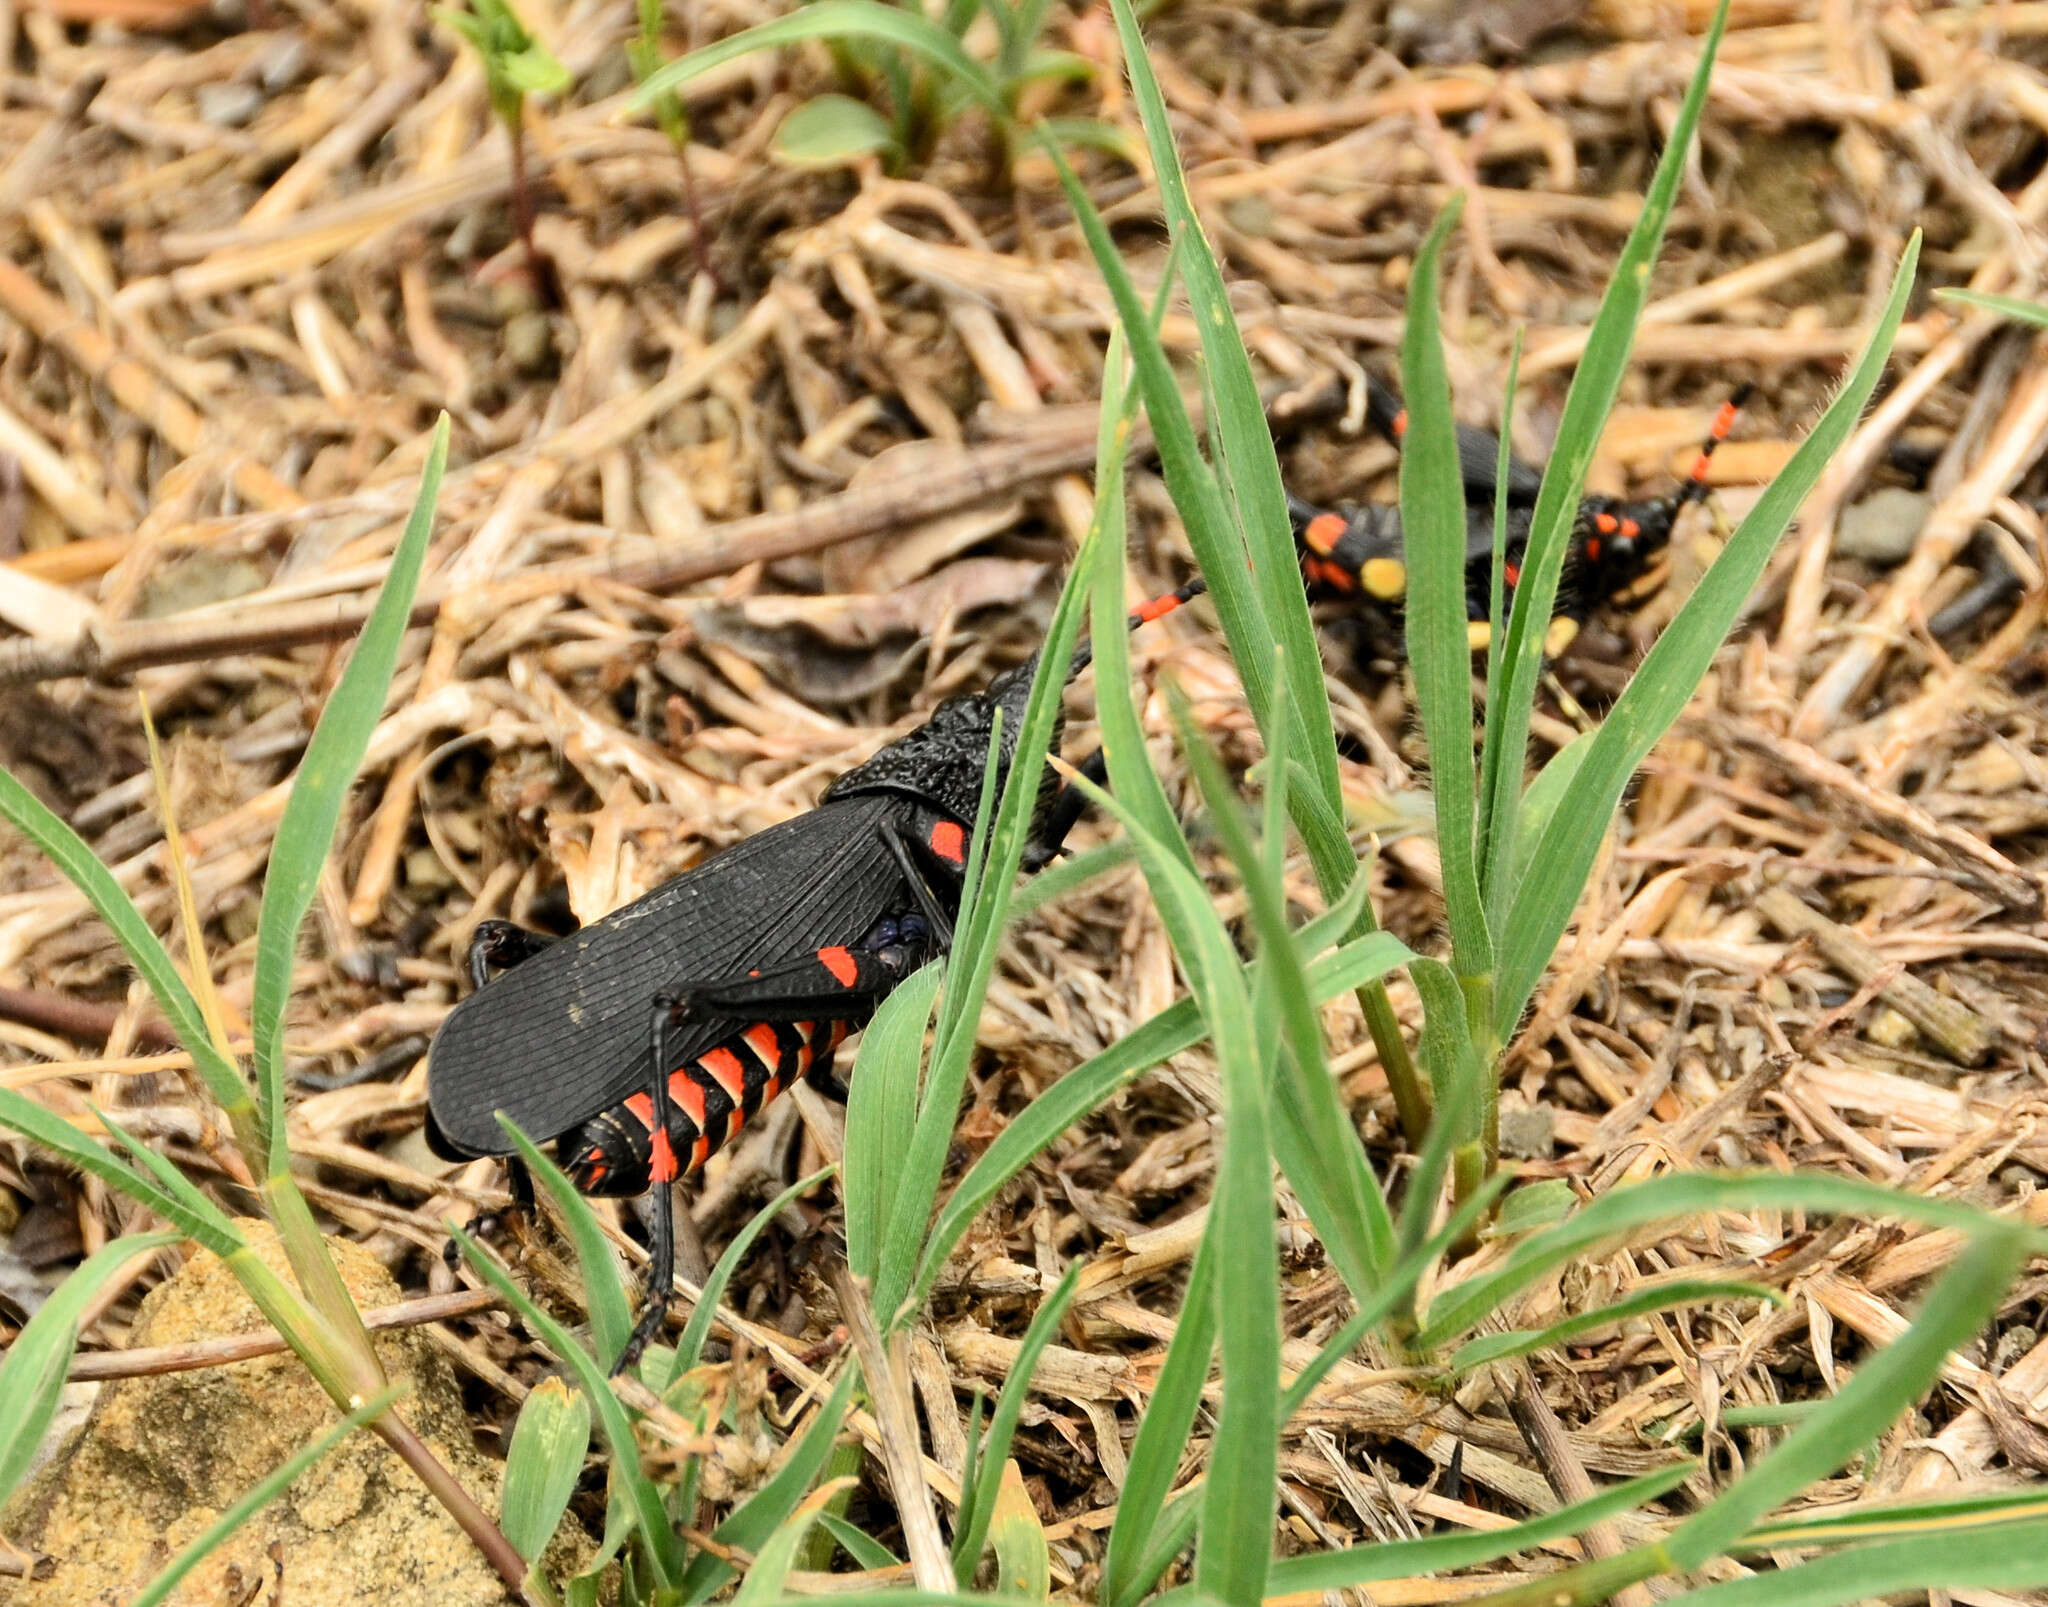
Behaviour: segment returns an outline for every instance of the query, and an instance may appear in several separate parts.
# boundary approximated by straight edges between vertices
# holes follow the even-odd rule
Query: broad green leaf
[[[1567,1179],[1555,1178],[1536,1181],[1515,1189],[1504,1198],[1499,1218],[1492,1224],[1489,1236],[1499,1238],[1514,1237],[1551,1226],[1566,1219],[1578,1206],[1578,1195]]]
[[[591,1437],[591,1410],[588,1399],[556,1376],[544,1377],[521,1406],[506,1458],[499,1527],[515,1551],[529,1564],[535,1563],[552,1539],[578,1483]]]
[[[1029,1602],[1045,1602],[1050,1595],[1050,1557],[1045,1531],[1014,1459],[1001,1463],[1001,1479],[993,1499],[990,1538],[997,1560],[996,1595]]]
[[[782,120],[770,145],[775,159],[793,168],[820,169],[845,166],[864,156],[897,150],[896,138],[888,122],[867,103],[839,94],[822,94],[798,105]]]
[[[734,1607],[760,1607],[778,1600],[802,1545],[814,1525],[824,1517],[826,1504],[835,1495],[858,1485],[858,1478],[846,1477],[827,1481],[803,1499],[789,1517],[778,1525],[761,1547],[733,1599]]]
[[[598,1425],[612,1454],[612,1478],[629,1506],[641,1539],[640,1554],[645,1557],[661,1589],[677,1589],[683,1576],[682,1544],[668,1517],[661,1492],[644,1471],[630,1420],[610,1386],[604,1367],[567,1329],[538,1307],[468,1233],[450,1221],[446,1226],[475,1272],[504,1298],[554,1355],[573,1372],[586,1400],[595,1408]]]
[[[857,1075],[850,1080],[846,1113],[846,1138],[842,1185],[846,1223],[848,1264],[856,1274],[871,1281],[879,1274],[883,1246],[902,1178],[901,1159],[909,1153],[916,1129],[927,1025],[946,966],[936,961],[906,979],[883,1002],[860,1038]]]

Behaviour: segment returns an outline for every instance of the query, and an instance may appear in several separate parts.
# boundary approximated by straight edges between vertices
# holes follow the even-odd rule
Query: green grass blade
[[[898,1161],[910,1151],[916,1127],[926,1030],[946,965],[936,962],[920,969],[890,993],[863,1033],[858,1054],[859,1075],[851,1079],[846,1110],[846,1142],[842,1183],[849,1266],[870,1282],[878,1276],[884,1238],[894,1210],[900,1176]]]
[[[671,1526],[660,1490],[644,1472],[630,1420],[611,1388],[604,1367],[566,1328],[538,1307],[496,1261],[463,1229],[449,1221],[448,1229],[475,1272],[507,1301],[536,1336],[567,1366],[596,1413],[597,1422],[612,1455],[611,1471],[615,1489],[621,1490],[640,1533],[642,1551],[661,1589],[678,1589],[683,1576],[682,1542]]]
[[[1455,969],[1463,977],[1482,977],[1492,970],[1492,943],[1479,880],[1474,801],[1472,658],[1467,632],[1466,511],[1447,374],[1437,319],[1441,254],[1463,208],[1460,191],[1439,214],[1414,262],[1403,347],[1403,394],[1408,417],[1400,458],[1400,508],[1408,577],[1404,614],[1408,655],[1428,748],[1445,900]]]
[[[243,1245],[232,1223],[208,1200],[205,1213],[194,1212],[181,1198],[123,1163],[114,1153],[50,1110],[14,1090],[0,1088],[0,1124],[13,1129],[176,1225],[182,1233],[224,1257]]]
[[[788,46],[815,39],[835,42],[870,41],[913,55],[937,67],[968,93],[999,125],[1009,122],[1007,109],[994,81],[943,26],[916,13],[870,0],[815,0],[800,10],[731,35],[660,68],[645,78],[632,102],[634,110],[649,110],[663,93],[675,92],[697,77],[754,51]]]
[[[896,1566],[901,1561],[888,1548],[851,1523],[828,1511],[821,1515],[821,1525],[860,1568],[871,1571]]]
[[[530,1565],[536,1562],[555,1534],[580,1477],[591,1434],[591,1410],[588,1399],[558,1377],[544,1377],[521,1406],[506,1457],[499,1528],[518,1555]]]
[[[2039,328],[2048,328],[2048,304],[1960,288],[1936,288],[1932,293],[1935,299],[1998,314],[2007,318]]]
[[[1316,1357],[1284,1388],[1279,1409],[1283,1425],[1299,1412],[1321,1380],[1375,1328],[1405,1307],[1414,1288],[1429,1269],[1483,1217],[1511,1180],[1504,1174],[1496,1173],[1469,1199],[1461,1203],[1434,1236],[1395,1262],[1383,1284],[1320,1349]]]
[[[814,1188],[831,1175],[832,1167],[827,1167],[791,1185],[756,1213],[722,1253],[705,1283],[675,1351],[674,1373],[678,1376],[698,1365],[719,1304],[736,1270],[759,1235],[797,1198]]]
[[[982,1006],[1001,942],[1010,898],[1031,826],[1048,749],[1058,730],[1066,677],[1078,635],[1085,599],[1084,562],[1069,575],[1047,631],[1026,708],[1019,726],[992,829],[978,823],[973,835],[957,929],[935,1033],[935,1045],[912,1143],[903,1156],[896,1200],[882,1244],[874,1295],[877,1313],[900,1313],[924,1249],[975,1045]],[[989,814],[993,780],[985,782],[980,808],[983,819]]]
[[[957,1519],[953,1555],[956,1576],[962,1589],[971,1587],[985,1545],[1011,1443],[1028,1394],[1031,1375],[1041,1353],[1056,1331],[1077,1288],[1083,1262],[1073,1261],[1059,1284],[1045,1296],[1026,1333],[1018,1355],[1000,1393],[977,1462],[975,1479],[963,1492]]]
[[[1494,537],[1489,556],[1488,623],[1484,708],[1491,712],[1499,692],[1501,655],[1506,628],[1505,573],[1507,542],[1500,534],[1508,529],[1510,475],[1514,464],[1513,421],[1525,329],[1518,325],[1511,344],[1500,421],[1495,470],[1493,520]],[[1488,882],[1484,852],[1489,839],[1487,808],[1494,784],[1492,775],[1482,768],[1479,785],[1479,815],[1475,836],[1480,855],[1480,880],[1483,888]],[[1499,748],[1486,749],[1486,757],[1497,757]],[[1489,916],[1499,913],[1489,902]]]
[[[26,1322],[0,1358],[0,1506],[4,1504],[23,1477],[55,1416],[85,1312],[97,1294],[141,1257],[180,1243],[181,1234],[155,1233],[123,1238],[102,1247],[73,1270]]]
[[[1367,1545],[1276,1560],[1269,1583],[1271,1593],[1291,1595],[1358,1588],[1380,1581],[1473,1566],[1572,1536],[1602,1522],[1635,1511],[1670,1492],[1697,1471],[1697,1464],[1689,1461],[1614,1486],[1590,1498],[1509,1528]]]
[[[354,1409],[333,1426],[252,1487],[229,1508],[132,1599],[131,1607],[160,1607],[196,1567],[261,1510],[284,1493],[301,1476],[349,1436],[390,1408],[405,1391],[395,1385]]]
[[[1394,1256],[1394,1225],[1350,1115],[1339,1098],[1325,1055],[1321,1021],[1286,924],[1284,882],[1271,851],[1285,846],[1284,826],[1270,806],[1285,804],[1285,789],[1275,784],[1285,773],[1285,747],[1271,756],[1264,860],[1218,760],[1193,725],[1184,703],[1174,699],[1182,744],[1216,830],[1238,871],[1249,902],[1264,971],[1288,1052],[1277,1057],[1278,1075],[1273,1114],[1273,1142],[1281,1164],[1333,1262],[1358,1301],[1368,1300]],[[1284,745],[1289,731],[1279,724],[1274,735]]]
[[[1513,891],[1500,960],[1494,1019],[1501,1038],[1511,1033],[1575,909],[1607,823],[1638,764],[1683,710],[1756,583],[1779,539],[1834,454],[1848,437],[1882,374],[1911,291],[1921,243],[1915,233],[1904,251],[1883,314],[1850,375],[1814,429],[1751,510],[1672,623],[1660,636],[1594,736],[1541,838],[1527,879]],[[1498,862],[1515,862],[1512,850]]]
[[[1463,1372],[1484,1364],[1556,1348],[1582,1335],[1644,1315],[1692,1304],[1742,1299],[1785,1305],[1785,1296],[1766,1286],[1727,1280],[1683,1279],[1644,1287],[1625,1298],[1605,1306],[1577,1314],[1540,1330],[1484,1335],[1467,1343],[1451,1356],[1447,1365],[1452,1372]]]
[[[268,1169],[272,1178],[290,1177],[285,1127],[284,1028],[299,932],[330,849],[344,803],[381,714],[427,552],[439,489],[448,458],[449,422],[445,413],[436,426],[412,512],[390,561],[384,583],[347,666],[327,700],[298,769],[272,846],[259,918],[251,1010],[257,1077],[269,1146]]]
[[[1725,1211],[1745,1213],[1776,1208],[1898,1219],[1969,1234],[2004,1231],[1999,1219],[1970,1206],[1828,1175],[1765,1172],[1666,1175],[1610,1191],[1560,1225],[1529,1236],[1498,1266],[1443,1291],[1432,1306],[1417,1346],[1432,1349],[1450,1343],[1504,1304],[1510,1296],[1554,1268],[1591,1252],[1596,1245],[1649,1225]],[[2029,1232],[2036,1253],[2048,1253],[2048,1233]]]
[[[1476,1142],[1480,1133],[1488,1073],[1470,1036],[1464,992],[1448,966],[1433,958],[1416,958],[1408,969],[1425,1006],[1421,1048],[1435,1094],[1435,1116],[1403,1204],[1398,1226],[1400,1246],[1405,1254],[1421,1244],[1429,1233],[1446,1165],[1454,1153]]]
[[[215,1100],[234,1122],[239,1137],[253,1133],[255,1106],[242,1073],[213,1045],[197,1001],[168,951],[106,865],[76,833],[12,775],[0,769],[0,814],[35,843],[105,922],[145,982],[181,1044],[192,1054],[195,1066]],[[261,1157],[248,1156],[253,1167]]]
[[[1322,674],[1322,661],[1307,607],[1278,464],[1259,391],[1237,325],[1222,271],[1201,227],[1172,138],[1170,114],[1147,56],[1140,27],[1129,0],[1111,0],[1113,12],[1169,230],[1181,243],[1180,260],[1215,404],[1207,425],[1227,485],[1235,491],[1245,553],[1250,561],[1264,630],[1255,638],[1230,638],[1241,674],[1248,673],[1247,652],[1261,648],[1269,665],[1276,646],[1284,652],[1274,684],[1282,688],[1281,702],[1266,713],[1293,721],[1290,745],[1316,778],[1318,793],[1334,807],[1340,798],[1333,722]]]
[[[1705,101],[1713,66],[1727,23],[1728,0],[1721,0],[1700,46],[1699,60],[1635,223],[1616,263],[1571,386],[1535,507],[1528,547],[1510,611],[1507,640],[1502,650],[1500,695],[1489,711],[1486,741],[1491,753],[1482,766],[1494,785],[1484,811],[1492,833],[1481,860],[1495,872],[1515,862],[1519,798],[1531,716],[1558,585],[1586,476],[1629,358],[1637,325],[1651,290],[1651,276]],[[1512,1021],[1519,1010],[1501,1011],[1495,1018]]]
[[[713,1532],[722,1547],[757,1553],[796,1510],[816,1482],[831,1453],[859,1376],[858,1366],[850,1357],[836,1387],[778,1469]],[[709,1552],[700,1552],[691,1562],[681,1585],[680,1600],[693,1604],[706,1600],[734,1576],[732,1565]]]
[[[1142,1074],[1207,1037],[1196,1001],[1183,998],[1051,1086],[1011,1120],[961,1180],[939,1212],[928,1238],[914,1294],[918,1304],[928,1297],[948,1258],[980,1211],[1041,1152],[1076,1123]],[[1384,975],[1409,960],[1412,952],[1390,933],[1371,933],[1308,966],[1310,993],[1319,1003]]]
[[[1821,1607],[1899,1597],[1908,1592],[1978,1590],[2020,1591],[2048,1585],[2048,1520],[2038,1520],[1966,1535],[1928,1535],[1861,1546],[1799,1565],[1692,1590],[1684,1598],[1700,1607]]]
[[[1209,1375],[1217,1330],[1216,1261],[1211,1232],[1205,1231],[1198,1245],[1178,1321],[1150,1399],[1139,1422],[1106,1551],[1098,1595],[1103,1607],[1133,1607],[1159,1576],[1143,1567],[1178,1469]],[[1200,1509],[1189,1506],[1190,1523]]]
[[[1933,1502],[1869,1504],[1767,1524],[1746,1533],[1734,1549],[1743,1552],[1821,1545],[1859,1544],[1875,1539],[1895,1539],[1932,1531],[1950,1533],[2048,1518],[2048,1488],[2037,1486],[1979,1492]],[[1818,1409],[1827,1403],[1823,1399],[1799,1404]]]
[[[828,1481],[803,1499],[795,1511],[774,1530],[759,1549],[753,1563],[732,1599],[734,1607],[758,1607],[776,1600],[785,1588],[786,1580],[810,1531],[825,1516],[824,1503],[840,1492],[855,1487],[859,1481],[851,1476]]]
[[[530,1171],[546,1191],[560,1215],[579,1264],[594,1346],[600,1356],[613,1359],[621,1353],[634,1324],[622,1265],[588,1201],[548,1155],[511,1121],[501,1115],[498,1119]]]
[[[1934,1383],[1946,1358],[1978,1335],[2029,1254],[2028,1237],[2004,1226],[1980,1233],[1929,1293],[1920,1314],[1908,1331],[1866,1358],[1848,1382],[1830,1400],[1721,1495],[1677,1528],[1663,1544],[1678,1569],[1691,1570],[1726,1551],[1766,1513],[1842,1466],[1869,1445]]]

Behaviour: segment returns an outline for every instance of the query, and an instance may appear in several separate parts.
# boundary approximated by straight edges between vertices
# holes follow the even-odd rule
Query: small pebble
[[[1546,1106],[1503,1107],[1499,1114],[1499,1142],[1502,1155],[1518,1159],[1549,1159],[1555,1152],[1555,1126],[1553,1112]]]
[[[195,101],[200,121],[218,127],[241,127],[252,121],[264,105],[264,97],[260,89],[251,84],[239,82],[204,84],[196,91]]]
[[[1932,500],[1926,493],[1890,486],[1877,491],[1851,506],[1841,517],[1834,546],[1839,554],[1882,565],[1902,563],[1911,553],[1929,515]]]
[[[505,323],[502,339],[503,349],[508,361],[521,373],[532,376],[544,373],[552,367],[555,359],[553,331],[546,315],[536,311],[517,313]]]

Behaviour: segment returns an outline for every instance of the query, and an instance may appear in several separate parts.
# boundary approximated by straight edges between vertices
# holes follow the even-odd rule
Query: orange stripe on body
[[[686,1114],[699,1130],[707,1125],[704,1091],[686,1068],[672,1073],[669,1078],[669,1092],[672,1103]]]
[[[756,1055],[763,1067],[772,1073],[780,1059],[780,1045],[778,1037],[772,1026],[765,1022],[756,1024],[746,1029],[742,1037]]]
[[[734,1052],[724,1047],[718,1047],[709,1051],[699,1058],[698,1062],[717,1083],[736,1107],[741,1103],[745,1092],[745,1075],[742,1063]]]

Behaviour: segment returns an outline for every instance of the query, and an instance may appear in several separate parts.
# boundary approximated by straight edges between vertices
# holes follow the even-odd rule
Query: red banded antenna
[[[1707,481],[1712,457],[1718,448],[1728,437],[1754,389],[1753,383],[1743,382],[1721,405],[1681,488],[1676,495],[1674,512],[1691,502],[1703,499],[1709,492]]]
[[[1132,630],[1164,617],[1206,592],[1207,581],[1198,575],[1173,592],[1162,594],[1141,604],[1127,616],[1127,627]],[[1068,680],[1076,679],[1093,661],[1093,643],[1086,643],[1077,648],[1070,667]]]

